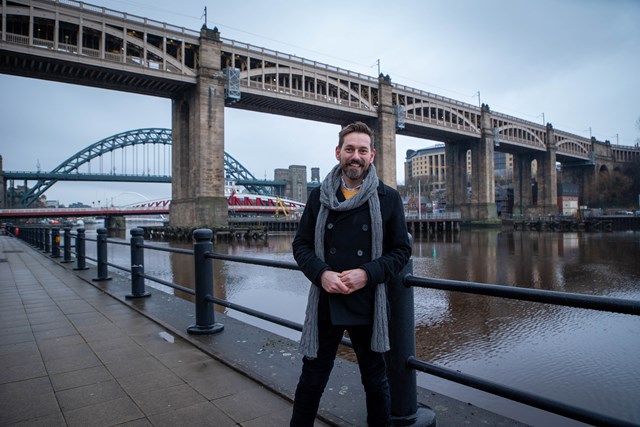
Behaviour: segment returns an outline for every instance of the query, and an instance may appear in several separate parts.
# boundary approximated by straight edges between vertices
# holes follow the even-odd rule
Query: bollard
[[[134,228],[130,230],[131,237],[130,241],[131,257],[131,293],[125,296],[127,299],[149,297],[151,294],[145,290],[145,286],[144,277],[139,276],[144,273],[144,248],[138,247],[144,243],[143,233],[144,235],[144,230],[140,228]]]
[[[64,230],[63,245],[63,261],[60,262],[62,263],[71,263],[71,229],[70,227],[66,227],[62,230]]]
[[[48,252],[50,251],[50,247],[49,232],[48,228],[40,228],[39,230],[40,234],[38,234],[38,230],[36,230],[36,235],[35,233],[34,238],[36,238],[36,246],[38,246],[38,238],[39,240],[39,248],[44,252]]]
[[[196,324],[192,325],[187,328],[187,332],[191,334],[215,334],[223,331],[224,325],[220,323],[215,323],[215,317],[213,303],[208,301],[208,297],[213,297],[213,277],[212,260],[206,257],[207,253],[212,251],[213,246],[211,240],[213,236],[212,230],[208,229],[198,229],[193,231],[193,236],[195,240],[194,247],[195,289]]]
[[[414,302],[413,288],[406,288],[403,283],[403,277],[413,273],[413,263],[411,259],[398,276],[389,281],[387,286],[390,311],[389,332],[391,350],[386,355],[388,377],[391,393],[391,403],[392,425],[399,426],[432,427],[436,425],[436,416],[434,411],[426,407],[418,407],[417,398],[417,378],[415,370],[408,368],[406,362],[410,356],[415,357],[416,348]]]
[[[44,245],[43,251],[47,253],[49,253],[51,249],[51,244],[49,228],[44,228],[43,230],[42,228]]]
[[[86,242],[85,237],[85,228],[77,228],[76,245],[75,243],[76,251],[76,257],[77,265],[73,270],[85,270],[89,268],[87,266],[86,268],[85,247]]]
[[[98,281],[102,281],[111,280],[111,277],[108,276],[107,256],[107,232],[106,228],[98,228],[97,231],[97,275],[99,275],[91,280]]]
[[[52,228],[51,231],[51,258],[60,258],[60,232],[59,228]]]

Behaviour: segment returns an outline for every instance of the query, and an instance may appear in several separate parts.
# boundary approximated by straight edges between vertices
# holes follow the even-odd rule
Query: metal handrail
[[[521,288],[505,285],[500,285],[432,278],[425,278],[412,275],[408,275],[404,277],[404,286],[409,286],[467,293],[542,303],[617,313],[636,315],[640,315],[640,301],[602,296],[527,288]]]
[[[637,424],[591,411],[587,409],[552,400],[543,396],[510,387],[451,369],[435,365],[413,357],[409,357],[406,364],[411,368],[442,378],[480,390],[518,402],[579,421],[603,427],[638,427]]]
[[[157,277],[141,273],[140,272],[139,276],[141,277],[174,289],[179,290],[188,294],[196,296],[196,293],[194,290],[175,283],[166,281]]]
[[[264,266],[291,270],[300,271],[299,266],[294,262],[281,261],[277,261],[266,259],[257,258],[249,257],[243,257],[231,255],[222,254],[213,252],[208,252],[206,255],[207,258],[237,262],[247,264]]]
[[[147,249],[148,249],[179,254],[191,255],[195,255],[193,250],[174,248],[164,247],[153,245],[139,244],[135,246],[138,248]]]

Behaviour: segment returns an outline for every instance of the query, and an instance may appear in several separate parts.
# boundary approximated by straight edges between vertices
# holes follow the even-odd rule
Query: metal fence
[[[387,284],[391,316],[389,328],[391,349],[387,354],[389,380],[392,392],[392,416],[398,422],[416,426],[435,425],[435,415],[431,410],[418,406],[417,398],[416,371],[420,371],[559,415],[597,426],[638,427],[637,424],[547,398],[543,396],[436,365],[416,358],[415,325],[413,287],[419,287],[540,303],[634,315],[640,315],[640,301],[590,295],[514,287],[480,283],[420,277],[413,275],[413,265],[411,260],[399,276]],[[86,259],[96,262],[96,281],[110,280],[108,266],[130,274],[131,291],[125,298],[143,298],[151,295],[145,288],[146,279],[195,296],[195,323],[187,328],[190,334],[215,334],[224,330],[224,325],[215,321],[214,303],[298,331],[302,331],[302,324],[213,297],[213,269],[211,260],[215,259],[282,269],[300,270],[296,263],[244,257],[215,253],[212,242],[213,232],[207,229],[194,230],[194,250],[168,248],[145,244],[141,228],[132,229],[130,242],[107,240],[106,229],[97,229],[97,239],[87,239],[83,227],[73,235],[70,228],[64,228],[63,262],[72,262],[71,255],[75,256],[77,270],[87,269]],[[194,256],[195,290],[144,273],[144,250],[155,250]],[[10,224],[6,230],[55,258],[60,258],[60,230],[56,228],[18,228]],[[126,245],[131,247],[131,268],[108,262],[108,244]],[[86,241],[95,241],[97,258],[90,258],[85,255]],[[350,341],[345,338],[342,343],[350,347]],[[71,245],[71,236],[75,237],[75,246]]]

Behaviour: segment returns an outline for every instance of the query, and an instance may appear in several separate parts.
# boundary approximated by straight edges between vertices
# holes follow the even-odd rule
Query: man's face
[[[375,149],[371,149],[371,138],[365,133],[354,132],[344,136],[342,148],[336,146],[336,159],[340,162],[341,169],[345,178],[358,184],[364,177],[370,165],[373,161],[375,156]]]

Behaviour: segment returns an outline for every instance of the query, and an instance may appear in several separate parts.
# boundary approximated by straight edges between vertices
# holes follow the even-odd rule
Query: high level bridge
[[[71,0],[1,0],[0,72],[10,74],[164,97],[172,99],[173,145],[171,222],[176,225],[226,224],[227,206],[224,194],[224,108],[229,107],[277,114],[341,125],[357,119],[369,123],[376,133],[377,147],[376,166],[382,179],[393,185],[396,180],[396,134],[446,142],[448,209],[460,211],[465,219],[491,219],[495,217],[493,155],[495,149],[514,154],[514,198],[521,206],[543,212],[556,212],[556,161],[581,171],[597,170],[612,161],[612,146],[597,141],[490,110],[487,105],[478,107],[417,89],[393,83],[388,75],[375,78],[307,59],[223,38],[217,30],[204,27],[198,32],[126,13]],[[533,207],[530,185],[530,164],[535,159],[538,166],[538,205]],[[470,149],[472,160],[472,198],[467,200],[466,158]],[[615,148],[626,153],[626,147]]]

